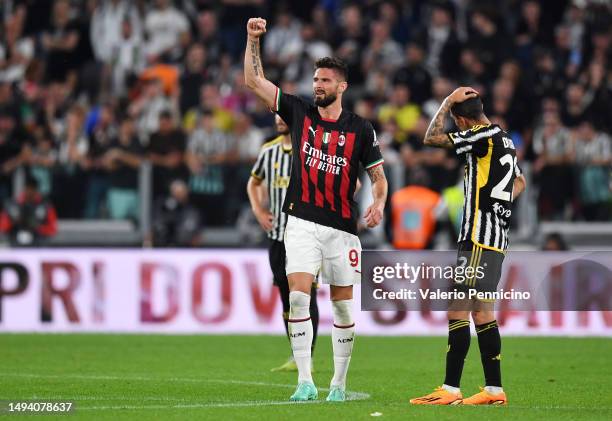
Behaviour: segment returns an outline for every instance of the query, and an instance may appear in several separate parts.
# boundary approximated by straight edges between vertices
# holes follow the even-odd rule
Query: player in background
[[[444,100],[429,126],[424,139],[426,145],[455,149],[456,154],[465,158],[464,197],[463,218],[458,241],[458,266],[480,267],[484,272],[483,278],[474,277],[460,284],[456,282],[453,288],[467,294],[470,289],[486,292],[496,291],[507,246],[512,203],[525,188],[525,180],[517,163],[515,147],[508,134],[498,126],[492,124],[484,114],[482,101],[474,89],[463,87],[457,89]],[[466,301],[454,301],[449,304],[448,319],[449,323],[448,346],[446,357],[446,376],[443,385],[429,395],[409,400],[413,404],[453,405],[460,404],[482,405],[491,404],[507,404],[501,381],[501,340],[494,312],[494,302],[482,300]],[[470,312],[476,328],[486,386],[478,393],[466,399],[462,399],[460,381],[464,363],[470,344]],[[456,125],[461,131],[456,133],[444,133],[444,121],[449,110]]]
[[[283,239],[288,215],[282,212],[282,205],[285,198],[289,183],[292,158],[292,149],[290,129],[278,114],[275,118],[276,129],[279,135],[272,140],[264,144],[261,149],[247,185],[247,192],[253,212],[260,225],[267,233],[269,240],[269,261],[273,276],[273,281],[279,290],[282,304],[285,329],[289,338],[288,322],[290,309],[289,300],[289,285],[285,269],[286,261],[286,252]],[[313,336],[311,352],[314,351],[317,335],[319,320],[319,315],[316,296],[317,290],[315,281],[310,290],[310,312],[313,328]],[[297,367],[292,355],[289,360],[279,367],[272,369],[272,371],[296,371]],[[268,199],[268,207],[264,207],[265,195]]]
[[[313,331],[309,310],[311,285],[320,270],[323,282],[329,283],[334,324],[332,331],[334,372],[327,401],[345,401],[346,377],[353,348],[355,327],[353,317],[353,285],[359,283],[361,278],[361,244],[356,234],[358,213],[357,205],[353,198],[359,169],[364,166],[372,182],[373,204],[367,208],[364,217],[367,227],[373,227],[381,223],[387,192],[387,183],[382,167],[383,161],[374,130],[368,121],[342,108],[342,95],[348,86],[346,64],[337,59],[327,57],[317,60],[313,79],[314,105],[297,97],[283,93],[279,88],[265,78],[261,62],[259,39],[266,31],[266,20],[252,17],[247,24],[248,35],[244,67],[246,85],[289,125],[294,153],[290,182],[282,210],[289,215],[285,234],[287,257],[286,271],[290,288],[290,309],[289,330],[293,353],[299,372],[297,389],[290,399],[296,401],[317,400],[318,394],[311,375],[311,347]]]

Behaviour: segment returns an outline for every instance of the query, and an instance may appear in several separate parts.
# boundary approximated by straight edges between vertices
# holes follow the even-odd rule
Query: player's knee
[[[494,313],[495,312],[489,311],[472,311],[471,313],[473,321],[474,321],[475,325],[479,325],[487,323],[492,321],[495,320]]]
[[[332,285],[330,289],[331,301],[350,300],[353,298],[353,286],[338,286]]]
[[[352,313],[353,299],[347,300],[332,301],[332,308],[334,323],[337,326],[349,326],[354,323]]]
[[[310,295],[300,291],[293,291],[289,293],[290,313],[290,319],[300,319],[309,317]]]

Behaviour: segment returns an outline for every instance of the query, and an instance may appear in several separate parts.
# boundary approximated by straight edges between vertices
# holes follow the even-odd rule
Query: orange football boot
[[[411,399],[410,402],[411,404],[420,405],[454,405],[461,404],[462,398],[461,393],[455,394],[448,391],[441,387],[438,387],[431,393],[425,396]]]
[[[494,395],[487,392],[484,388],[480,387],[480,392],[468,398],[464,399],[462,403],[465,405],[507,405],[507,398],[504,392]]]

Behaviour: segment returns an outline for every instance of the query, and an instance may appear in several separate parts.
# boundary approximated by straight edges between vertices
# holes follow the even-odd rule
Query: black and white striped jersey
[[[512,140],[509,135],[496,125],[477,125],[466,131],[448,134],[458,155],[464,155],[466,160],[464,183],[464,203],[462,224],[458,242],[469,240],[481,247],[501,252],[505,252],[508,246],[508,235],[511,213],[514,179],[522,174],[517,162],[516,151]]]
[[[251,172],[251,176],[259,180],[265,181],[268,193],[270,210],[274,217],[273,229],[268,232],[268,237],[273,240],[283,241],[286,224],[288,215],[282,211],[283,204],[287,191],[291,172],[292,158],[292,151],[291,147],[287,148],[282,144],[282,135],[273,140],[264,144],[260,151],[256,162]]]

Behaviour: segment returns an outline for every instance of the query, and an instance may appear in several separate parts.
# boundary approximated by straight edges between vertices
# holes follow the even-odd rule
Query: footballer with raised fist
[[[372,228],[381,222],[388,189],[382,165],[383,161],[374,129],[370,122],[342,108],[342,96],[348,87],[346,63],[338,59],[326,57],[316,61],[313,79],[313,104],[295,96],[284,93],[265,77],[260,55],[260,39],[266,31],[266,20],[252,17],[247,24],[248,36],[244,64],[245,82],[250,89],[287,123],[291,131],[293,154],[290,182],[282,210],[289,215],[284,240],[287,254],[286,270],[290,289],[289,333],[294,357],[298,370],[298,385],[290,399],[294,401],[317,400],[318,394],[311,375],[311,345],[313,334],[311,317],[309,312],[311,286],[318,272],[323,282],[330,285],[333,316],[332,338],[334,361],[334,372],[327,401],[345,401],[346,378],[354,343],[355,327],[353,316],[353,286],[361,281],[361,246],[357,233],[358,208],[353,198],[361,165],[365,168],[372,183],[373,203],[367,209],[364,216],[366,225]]]

